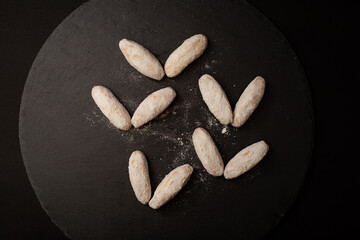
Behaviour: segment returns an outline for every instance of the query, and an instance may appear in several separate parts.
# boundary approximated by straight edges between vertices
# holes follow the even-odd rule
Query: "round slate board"
[[[169,5],[166,0],[138,1],[93,0],[81,6],[60,24],[45,43],[33,64],[24,89],[20,114],[20,136],[22,155],[32,185],[44,209],[56,224],[69,237],[75,239],[123,239],[144,238],[148,239],[221,238],[257,238],[262,236],[278,223],[294,200],[304,178],[311,155],[313,136],[313,113],[309,87],[301,66],[289,44],[271,22],[251,6],[243,1],[174,1]],[[159,82],[143,76],[129,65],[118,48],[118,41],[123,38],[134,40],[147,48],[164,64],[168,56],[187,38],[198,33],[204,33],[209,39],[208,47],[202,56],[185,69],[183,73],[174,79],[165,78]],[[258,108],[245,125],[238,129],[223,126],[213,117],[202,100],[197,84],[199,77],[206,73],[213,75],[223,87],[233,107],[248,83],[258,75],[264,76],[267,85],[264,97]],[[167,110],[156,119],[142,127],[125,132],[114,128],[102,114],[92,100],[90,93],[94,85],[104,85],[113,92],[132,114],[140,102],[150,93],[163,87],[172,86],[177,93],[176,99]],[[153,191],[165,175],[175,167],[187,163],[194,167],[194,173],[185,188],[171,201],[158,210],[154,210],[137,202],[130,185],[127,168],[129,155],[136,149],[142,150],[148,158]],[[201,126],[208,130],[222,154],[225,164],[241,149],[259,140],[264,140],[271,146],[268,154],[256,167],[233,181],[212,177],[202,167],[192,145],[191,136],[194,129]]]

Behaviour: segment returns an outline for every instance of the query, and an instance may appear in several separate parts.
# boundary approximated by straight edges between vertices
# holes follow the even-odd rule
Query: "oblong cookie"
[[[233,115],[231,106],[225,93],[220,85],[211,75],[205,74],[200,78],[198,82],[200,91],[203,99],[210,111],[222,124],[227,125],[233,122]]]
[[[146,76],[153,79],[157,80],[161,80],[165,74],[162,66],[156,57],[141,45],[133,41],[126,39],[122,39],[119,43],[119,47],[129,64],[141,73]]]
[[[168,174],[165,177],[157,187],[152,198],[149,203],[149,206],[154,209],[158,209],[159,208],[174,197],[186,184],[190,178],[193,171],[193,168],[189,164],[185,164],[178,167],[173,170]]]
[[[92,89],[91,94],[94,101],[101,111],[109,120],[114,126],[122,130],[129,130],[131,127],[131,119],[129,114],[125,107],[124,107],[112,93],[110,90],[102,86],[94,86]]]
[[[236,104],[234,111],[234,118],[232,124],[232,126],[236,127],[240,127],[241,126],[248,120],[251,115],[255,110],[259,104],[264,94],[265,88],[265,81],[262,77],[258,76],[251,82],[249,84],[241,95],[237,103]]]
[[[195,129],[192,136],[194,146],[197,154],[202,164],[208,173],[213,176],[222,176],[224,169],[224,164],[221,156],[216,145],[208,132],[204,129],[199,127],[199,128]]]
[[[140,151],[134,151],[131,155],[129,159],[129,167],[128,165],[129,176],[130,182],[137,199],[143,204],[147,204],[149,201],[151,197],[151,187],[149,174],[148,165],[145,155]]]
[[[203,53],[207,46],[208,41],[206,37],[202,34],[197,34],[187,39],[173,52],[171,54],[168,58],[165,64],[165,72],[168,77],[174,77],[180,74],[188,65],[199,57]]]
[[[176,96],[176,92],[170,87],[167,87],[154,92],[145,98],[140,104],[133,115],[131,122],[135,128],[137,128],[143,125],[153,119],[166,109],[172,102]]]
[[[228,163],[225,168],[224,173],[224,177],[227,179],[232,179],[237,177],[244,173],[252,168],[261,161],[266,154],[269,148],[268,144],[264,141],[260,141],[258,142],[253,144],[245,148],[235,155]]]

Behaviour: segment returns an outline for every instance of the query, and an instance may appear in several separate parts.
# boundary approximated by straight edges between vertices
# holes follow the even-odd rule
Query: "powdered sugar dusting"
[[[189,183],[190,186],[184,188],[185,196],[176,202],[181,205],[185,206],[191,203],[191,196],[197,192],[211,192],[215,177],[212,176],[205,170],[197,156],[192,141],[192,134],[196,127],[202,127],[209,131],[210,134],[214,136],[218,135],[227,137],[231,136],[232,130],[229,126],[225,126],[217,120],[202,101],[196,78],[192,83],[183,85],[177,97],[171,105],[157,117],[139,128],[132,127],[129,131],[124,131],[118,130],[113,134],[119,134],[122,140],[128,144],[130,148],[136,146],[139,150],[150,146],[155,148],[160,145],[161,152],[157,153],[155,157],[162,170],[151,177],[156,184],[160,183],[167,173],[179,166],[188,163],[195,169]],[[83,116],[89,122],[91,127],[102,125],[112,129],[116,129],[107,119],[95,105],[90,113],[84,113]],[[136,109],[140,102],[136,102],[133,98],[124,96],[125,98],[121,99],[122,104],[128,109],[132,110]],[[135,72],[128,75],[126,80],[121,80],[133,83],[143,81],[141,74]],[[208,60],[202,67],[203,70],[207,70],[211,73],[215,64],[217,64],[217,60]],[[206,198],[206,194],[201,194],[201,197]],[[134,151],[127,148],[126,151]],[[169,205],[174,204],[170,200]],[[116,71],[115,75],[121,74]],[[144,150],[145,155],[147,150]]]
[[[101,112],[95,105],[92,110],[91,114],[85,113],[83,113],[83,115],[88,122],[89,120],[91,128],[92,127],[95,127],[99,125],[105,125],[109,128],[118,130],[117,129],[113,124],[110,123],[110,122]]]

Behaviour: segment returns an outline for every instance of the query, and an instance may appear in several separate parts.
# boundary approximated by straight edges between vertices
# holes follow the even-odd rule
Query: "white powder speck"
[[[182,138],[177,138],[178,142],[179,140],[180,145],[184,145],[183,140],[182,142]]]
[[[82,114],[84,115],[86,120],[90,121],[90,125],[91,127],[95,127],[96,123],[88,114],[84,113]]]
[[[218,120],[214,117],[212,115],[208,114],[208,120],[207,122],[209,127],[211,128],[214,127],[212,126],[217,127],[219,124]]]
[[[211,185],[210,181],[211,175],[204,170],[202,166],[194,166],[195,168],[195,175],[197,175],[197,177],[193,179],[196,179],[196,186],[194,190],[196,191],[198,188],[202,188],[204,190],[208,192],[211,192]]]
[[[226,135],[229,136],[230,136],[231,131],[230,131],[228,126],[224,126],[221,132],[221,133]]]
[[[130,141],[134,141],[134,136],[132,134],[129,138]]]

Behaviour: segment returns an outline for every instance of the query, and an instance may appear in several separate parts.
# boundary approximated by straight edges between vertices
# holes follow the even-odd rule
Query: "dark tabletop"
[[[286,238],[323,237],[335,236],[339,237],[350,236],[358,224],[352,217],[357,215],[355,194],[360,190],[356,175],[356,157],[352,157],[356,151],[353,139],[354,132],[355,112],[355,57],[360,51],[351,45],[355,40],[352,34],[354,25],[356,7],[348,3],[327,3],[304,1],[249,1],[272,20],[289,41],[303,65],[311,87],[315,113],[315,145],[308,175],[296,202],[278,226],[266,237],[270,239]],[[0,220],[0,236],[6,239],[61,239],[65,238],[42,209],[31,187],[25,171],[20,152],[18,134],[18,116],[22,91],[29,69],[43,43],[58,24],[85,1],[2,1],[0,13],[0,51],[2,58],[0,66],[1,78],[0,85],[1,106],[0,189],[1,193],[0,202],[1,215]]]

